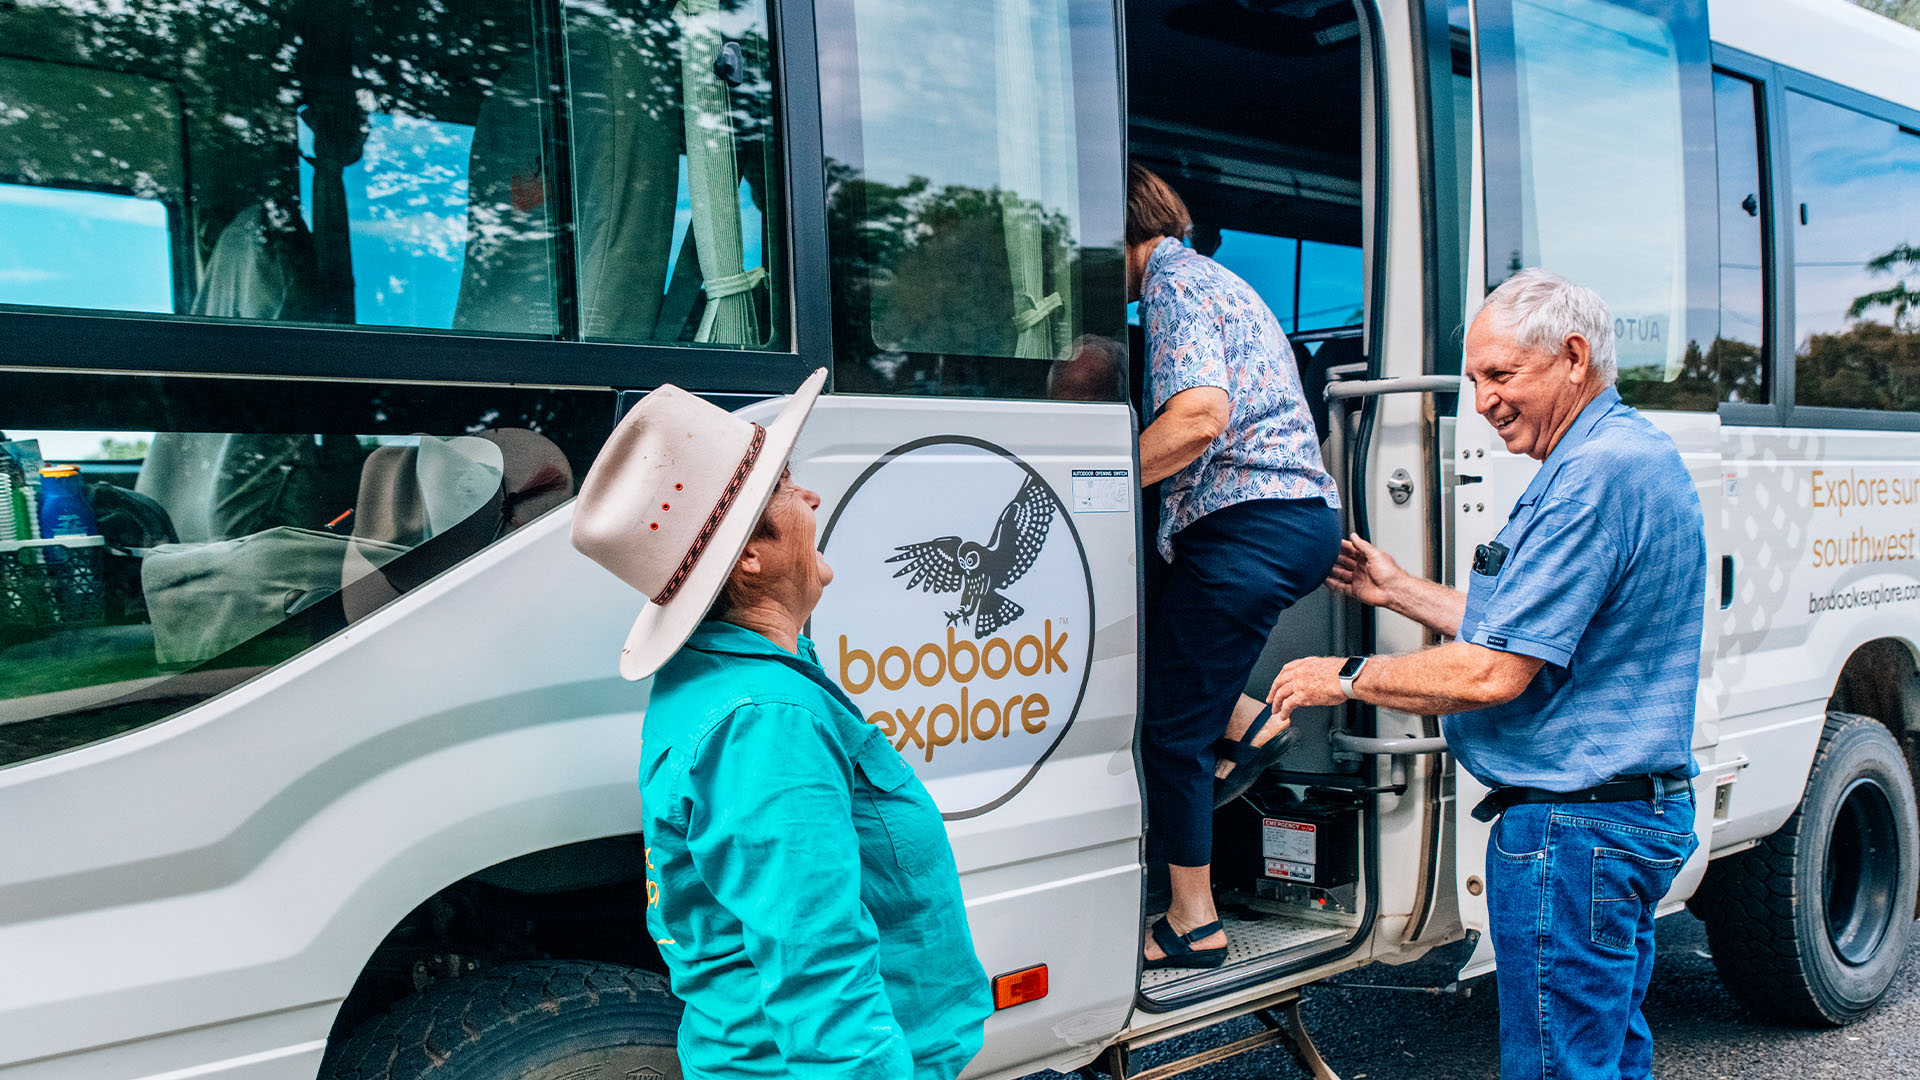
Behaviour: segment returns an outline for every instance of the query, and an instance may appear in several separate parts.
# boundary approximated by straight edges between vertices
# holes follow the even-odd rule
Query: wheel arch
[[[605,962],[664,973],[664,966],[645,928],[645,847],[641,833],[627,833],[566,843],[509,857],[451,882],[426,896],[395,921],[369,951],[337,1011],[327,1039],[329,1051],[344,1044],[363,1026],[404,999],[436,985],[513,961],[554,960]]]
[[[1887,727],[1901,747],[1910,776],[1915,778],[1916,794],[1920,796],[1920,647],[1907,638],[1881,637],[1861,643],[1849,655],[1841,667],[1827,710],[1873,717]],[[1916,902],[1916,915],[1920,917],[1920,901]]]
[[[1841,666],[1829,704],[1829,710],[1857,713],[1879,719],[1898,734],[1920,728],[1920,645],[1906,638],[1887,636],[1868,640],[1855,647]]]
[[[1903,913],[1900,897],[1920,895],[1914,852],[1920,851],[1920,798],[1914,791],[1903,742],[1891,725],[1873,716],[1836,710],[1827,714],[1807,789],[1788,824],[1753,845],[1715,862],[1692,906],[1705,923],[1714,964],[1729,992],[1756,1014],[1791,1024],[1822,1027],[1849,1024],[1877,1005],[1898,974],[1914,921]],[[1894,861],[1873,855],[1888,845],[1905,856]],[[1893,874],[1862,872],[1891,868]]]

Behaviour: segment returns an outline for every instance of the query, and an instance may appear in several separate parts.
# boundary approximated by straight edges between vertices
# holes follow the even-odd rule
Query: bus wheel
[[[356,1031],[338,1051],[327,1053],[320,1080],[558,1080],[589,1075],[674,1080],[682,1076],[674,1045],[681,1009],[662,976],[638,969],[606,963],[557,961],[513,963],[437,984],[401,1001]]]
[[[1837,1026],[1860,1018],[1879,1001],[1898,972],[1913,927],[1920,842],[1913,787],[1900,747],[1885,726],[1870,717],[1829,712],[1802,803],[1781,829],[1751,849],[1713,863],[1692,908],[1704,919],[1716,968],[1732,997],[1754,1012],[1777,1021],[1810,1026]]]

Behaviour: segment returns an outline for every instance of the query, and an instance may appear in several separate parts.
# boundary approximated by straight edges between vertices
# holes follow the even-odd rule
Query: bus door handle
[[[1336,751],[1363,756],[1413,756],[1447,752],[1448,746],[1444,737],[1417,738],[1413,737],[1381,738],[1359,736],[1343,731],[1330,732],[1330,740]]]
[[[1388,784],[1380,790],[1394,794],[1404,794],[1408,785],[1408,758],[1415,756],[1443,753],[1449,748],[1444,737],[1419,738],[1414,737],[1380,738],[1359,736],[1336,729],[1328,735],[1336,755],[1385,756],[1390,758]]]
[[[1325,398],[1329,401],[1408,393],[1462,393],[1463,377],[1446,375],[1424,375],[1384,379],[1329,381],[1324,391]]]

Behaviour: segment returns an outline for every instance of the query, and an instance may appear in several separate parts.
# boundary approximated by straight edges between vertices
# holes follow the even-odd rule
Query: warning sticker
[[[1265,860],[1265,873],[1266,877],[1311,883],[1316,881],[1315,868],[1311,863],[1301,863],[1269,858]]]
[[[1072,473],[1073,513],[1123,513],[1130,509],[1134,488],[1129,471],[1124,469],[1074,469]]]
[[[1263,819],[1262,848],[1264,858],[1311,864],[1317,862],[1317,825],[1313,824],[1267,817]]]

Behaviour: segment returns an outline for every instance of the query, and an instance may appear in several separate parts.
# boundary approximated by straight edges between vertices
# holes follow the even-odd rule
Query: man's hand
[[[1443,585],[1413,576],[1404,571],[1391,556],[1355,534],[1343,540],[1340,553],[1325,583],[1330,590],[1351,597],[1371,606],[1383,608],[1413,620],[1444,636],[1457,636],[1465,607],[1465,594]]]
[[[1338,674],[1345,661],[1344,657],[1306,657],[1291,662],[1284,667],[1273,683],[1267,699],[1276,719],[1288,719],[1293,710],[1304,707],[1338,705],[1347,700],[1338,680]]]
[[[1326,581],[1326,585],[1333,590],[1375,607],[1390,607],[1393,599],[1408,576],[1393,558],[1355,534],[1342,540],[1340,554]]]

